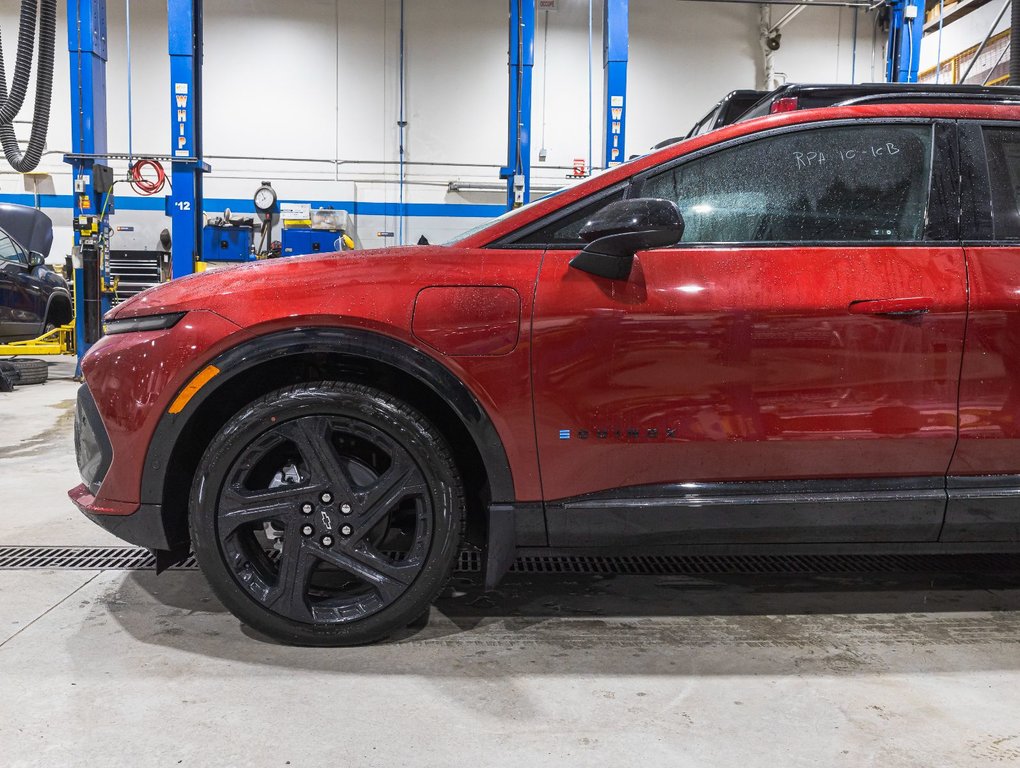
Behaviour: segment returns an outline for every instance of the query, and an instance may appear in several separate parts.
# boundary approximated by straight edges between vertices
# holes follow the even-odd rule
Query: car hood
[[[287,303],[295,315],[301,314],[304,306],[313,304],[312,298],[349,291],[360,286],[399,281],[403,286],[410,282],[425,281],[437,262],[448,263],[451,249],[440,246],[407,246],[393,248],[278,258],[188,275],[148,289],[120,304],[106,315],[107,321],[164,313],[208,309],[232,320],[243,313],[240,309],[258,304]]]

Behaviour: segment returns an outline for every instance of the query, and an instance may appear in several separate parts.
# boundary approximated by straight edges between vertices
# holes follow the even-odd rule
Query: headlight
[[[113,320],[106,323],[104,327],[105,333],[109,335],[123,333],[162,330],[173,327],[187,313],[183,312],[171,313]]]

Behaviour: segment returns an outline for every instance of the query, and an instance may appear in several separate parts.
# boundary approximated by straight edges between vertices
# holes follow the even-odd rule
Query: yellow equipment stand
[[[74,320],[72,322],[53,329],[39,337],[29,340],[0,344],[0,356],[16,356],[25,355],[32,356],[73,354],[75,350]]]

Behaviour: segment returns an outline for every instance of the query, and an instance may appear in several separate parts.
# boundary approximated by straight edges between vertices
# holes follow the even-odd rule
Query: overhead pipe
[[[944,0],[939,0],[939,19],[937,35],[936,63],[935,74],[935,85],[939,84],[941,75],[942,65],[941,55],[945,13],[944,6]]]
[[[763,89],[767,91],[775,90],[775,78],[774,50],[769,46],[771,23],[771,9],[769,4],[762,3],[759,9],[759,39],[763,55]]]
[[[587,163],[588,172],[590,175],[593,159],[593,81],[593,0],[589,0],[588,7],[588,126],[588,140]]]
[[[800,4],[793,8],[781,17],[780,20],[770,27],[769,34],[773,34],[782,29],[782,27],[789,23],[804,10],[807,4],[813,4],[810,0],[806,0],[806,4]]]
[[[854,7],[852,21],[852,32],[851,69],[851,84],[856,83],[856,64],[858,37],[858,9]]]
[[[133,113],[132,90],[132,59],[131,16],[131,0],[125,0],[125,19],[126,41],[127,71],[127,109],[128,131],[128,147],[129,163],[133,164]]]
[[[1011,49],[1011,39],[1003,48],[998,57],[994,65],[990,68],[983,84],[984,86],[988,85],[990,80],[993,79],[994,70],[999,66],[1005,56]]]
[[[1020,2],[1011,2],[1011,20],[1010,43],[1010,51],[1016,51],[1020,50]],[[1009,84],[1014,85],[1020,82],[1020,57],[1011,53],[1009,67]]]
[[[1004,0],[1002,7],[990,26],[988,31],[965,70],[960,80],[961,83],[965,83],[967,78],[987,44],[995,29],[1003,17],[1007,8],[1011,6],[1013,0]]]

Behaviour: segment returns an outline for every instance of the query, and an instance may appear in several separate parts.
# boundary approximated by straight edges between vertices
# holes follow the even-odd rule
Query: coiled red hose
[[[149,159],[141,159],[134,163],[129,170],[129,178],[132,188],[141,195],[151,195],[161,191],[166,182],[166,175],[162,166],[157,160]],[[150,168],[154,170],[156,175],[155,179],[147,178],[141,174],[144,168]]]

